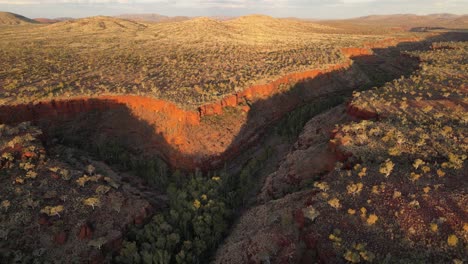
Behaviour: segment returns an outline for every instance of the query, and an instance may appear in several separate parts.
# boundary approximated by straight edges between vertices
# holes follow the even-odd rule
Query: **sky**
[[[0,10],[16,13],[31,18],[44,17],[48,18],[63,17],[83,17],[101,15],[114,15],[134,13],[156,13],[171,16],[236,16],[252,14],[263,14],[278,17],[294,17],[327,19],[356,17],[374,14],[395,14],[410,13],[422,15],[436,13],[468,14],[468,0],[0,0]]]

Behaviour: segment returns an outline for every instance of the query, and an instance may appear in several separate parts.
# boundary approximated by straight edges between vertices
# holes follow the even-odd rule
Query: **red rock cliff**
[[[316,69],[303,72],[292,73],[266,84],[256,85],[246,89],[241,92],[227,96],[219,101],[199,107],[198,111],[185,110],[170,102],[146,97],[129,95],[113,95],[89,97],[58,98],[54,100],[27,104],[5,105],[0,106],[0,123],[13,123],[43,119],[66,118],[72,118],[78,114],[95,110],[102,111],[116,109],[125,109],[137,120],[145,123],[154,130],[152,136],[140,134],[135,128],[118,126],[119,130],[128,130],[124,137],[135,136],[142,137],[139,142],[145,145],[144,150],[151,151],[155,150],[160,154],[173,166],[191,169],[198,167],[209,167],[215,163],[232,157],[258,136],[258,129],[268,125],[307,100],[312,100],[331,93],[340,91],[340,87],[327,87],[337,75],[346,77],[347,71],[353,63],[349,60],[343,64],[332,65],[320,70]],[[243,104],[247,99],[252,104],[257,103],[261,105],[254,115],[250,113],[234,117],[225,121],[223,125],[214,125],[201,122],[201,117],[222,114],[225,107],[235,107]],[[280,88],[283,84],[290,85],[310,81],[302,90],[303,94],[294,96],[285,97]],[[343,53],[348,57],[367,55],[373,54],[367,43],[366,48],[343,48]],[[395,45],[399,41],[392,39],[383,41],[374,45],[379,47]],[[114,124],[125,122],[115,117]],[[116,128],[109,125],[111,129]]]

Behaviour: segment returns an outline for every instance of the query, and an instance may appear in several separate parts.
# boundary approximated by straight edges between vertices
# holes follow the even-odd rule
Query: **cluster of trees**
[[[134,153],[121,143],[110,140],[93,144],[80,144],[87,135],[75,135],[55,129],[55,137],[61,138],[63,144],[79,147],[87,146],[86,150],[93,154],[97,158],[123,171],[129,171],[145,180],[154,188],[166,192],[169,201],[167,207],[153,217],[151,221],[142,227],[133,227],[126,235],[123,249],[114,260],[119,263],[197,263],[206,262],[225,236],[228,228],[241,208],[247,205],[248,199],[254,194],[258,186],[256,177],[272,153],[272,149],[268,148],[255,154],[243,165],[242,169],[235,173],[227,173],[227,169],[203,174],[199,171],[192,173],[187,173],[177,170],[171,170],[164,161],[156,157],[146,157]]]
[[[126,171],[132,171],[134,174],[143,179],[153,186],[159,186],[163,188],[167,187],[169,183],[169,179],[171,175],[169,167],[163,160],[157,157],[143,157],[138,155],[134,155],[128,148],[121,144],[114,141],[108,141],[97,144],[93,144],[88,150],[102,160],[117,167],[121,170]],[[174,178],[180,178],[177,173]]]
[[[213,253],[217,246],[226,234],[227,229],[238,211],[247,205],[249,199],[257,188],[256,176],[272,153],[272,149],[267,148],[249,160],[238,173],[228,173],[224,170],[203,175],[198,171],[189,175],[177,170],[171,174],[164,162],[157,159],[145,159],[138,162],[123,163],[120,158],[128,159],[123,148],[113,145],[102,148],[99,152],[102,157],[111,157],[107,160],[127,166],[149,182],[157,185],[166,184],[169,200],[168,209],[154,216],[150,222],[142,227],[133,227],[125,239],[124,246],[119,255],[114,258],[117,263],[205,263]],[[282,120],[276,129],[277,133],[290,139],[297,136],[307,121],[313,116],[343,102],[343,97],[337,96],[317,103],[306,105],[292,112]]]
[[[168,208],[154,216],[150,222],[142,227],[134,227],[126,236],[123,250],[115,258],[115,262],[126,263],[197,263],[205,261],[210,258],[220,241],[225,237],[227,229],[240,209],[248,205],[249,199],[259,187],[256,177],[272,153],[272,149],[268,148],[255,154],[238,173],[227,173],[225,169],[220,171],[204,174],[197,172],[190,174],[179,171],[171,171],[168,165],[162,160],[156,157],[146,157],[132,152],[128,147],[117,141],[107,140],[90,144],[82,144],[83,140],[90,137],[84,134],[68,133],[55,128],[56,138],[60,138],[62,143],[82,148],[84,146],[99,159],[124,171],[132,171],[134,175],[138,176],[144,179],[152,186],[167,193],[169,199]],[[281,135],[292,139],[297,136],[304,125],[311,117],[342,102],[343,97],[337,96],[316,103],[306,105],[287,115],[275,129]]]
[[[189,175],[176,170],[169,179],[167,193],[169,200],[168,209],[154,216],[150,222],[142,227],[133,227],[128,233],[125,239],[123,248],[118,256],[114,260],[118,263],[205,263],[225,236],[229,226],[237,212],[246,202],[256,183],[255,176],[271,154],[271,149],[266,149],[257,156],[249,160],[239,173],[229,174],[224,170],[214,173],[208,173],[204,175],[198,171]],[[160,176],[153,174],[154,179]]]
[[[168,210],[153,217],[152,221],[140,229],[135,228],[129,232],[120,256],[116,257],[116,262],[121,263],[199,263],[209,257],[210,249],[213,249],[222,238],[226,230],[231,211],[226,206],[220,193],[222,182],[221,178],[216,176],[208,178],[198,173],[191,175],[189,180],[185,182],[183,186],[172,184],[168,187],[169,205]]]

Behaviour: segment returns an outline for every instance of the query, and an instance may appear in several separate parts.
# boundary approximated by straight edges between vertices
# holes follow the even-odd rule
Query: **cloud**
[[[369,2],[375,0],[326,0],[328,1],[320,0],[282,0],[0,0],[0,4],[20,5],[29,4],[154,4],[163,3],[167,5],[180,6],[189,6],[194,7],[198,6],[213,7],[237,7],[241,8],[256,7],[264,7],[268,6],[272,7],[305,6],[309,6],[320,5],[343,1],[351,3],[356,2]]]
[[[24,5],[29,4],[29,5],[40,4],[119,4],[142,3],[157,3],[162,1],[152,0],[0,0],[0,4],[20,5]]]
[[[343,0],[342,2],[346,4],[352,4],[361,3],[365,3],[376,2],[376,0]]]

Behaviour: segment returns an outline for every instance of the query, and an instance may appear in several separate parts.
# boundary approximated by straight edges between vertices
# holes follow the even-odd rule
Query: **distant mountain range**
[[[429,27],[427,26],[435,27],[468,28],[468,15],[458,15],[442,13],[440,14],[421,15],[409,14],[381,15],[373,15],[350,19],[346,19],[345,21],[356,23],[370,24],[391,26],[407,28],[416,27]]]
[[[52,19],[46,18],[34,18],[33,20],[43,24],[49,24],[61,22],[65,21],[76,20],[73,18],[67,17],[63,17],[61,18],[56,18]]]
[[[146,28],[146,25],[142,23],[136,21],[123,19],[112,17],[100,16],[95,17],[91,17],[79,19],[69,20],[63,21],[59,23],[54,23],[43,28],[51,30],[59,31],[74,32],[100,32],[98,31],[117,32],[131,31],[133,32],[137,30]]]
[[[192,19],[192,17],[183,16],[179,16],[171,17],[153,13],[151,14],[124,14],[116,16],[114,17],[118,18],[132,20],[136,21],[153,22],[176,22],[188,20]]]
[[[436,27],[459,28],[468,28],[468,15],[458,15],[442,13],[438,14],[422,15],[408,14],[380,15],[372,15],[355,18],[338,20],[317,20],[309,19],[287,18],[291,20],[313,21],[315,22],[319,21],[327,24],[346,23],[358,25],[373,25],[380,26],[397,27],[403,30],[409,30],[418,27]],[[73,18],[66,17],[60,18],[39,18],[31,19],[17,14],[6,12],[0,12],[0,25],[9,25],[42,24],[51,24],[65,21],[76,20]],[[173,17],[152,13],[146,14],[125,14],[114,16],[115,18],[135,21],[140,22],[157,23],[185,21],[195,19],[198,17],[178,16]],[[221,21],[231,20],[237,18],[226,16],[211,16],[210,19]]]
[[[198,17],[181,16],[176,16],[172,17],[158,14],[154,13],[150,13],[146,14],[124,14],[113,17],[143,22],[176,22],[194,19]],[[222,21],[232,20],[233,19],[237,17],[231,16],[209,16],[210,20],[211,19]]]

